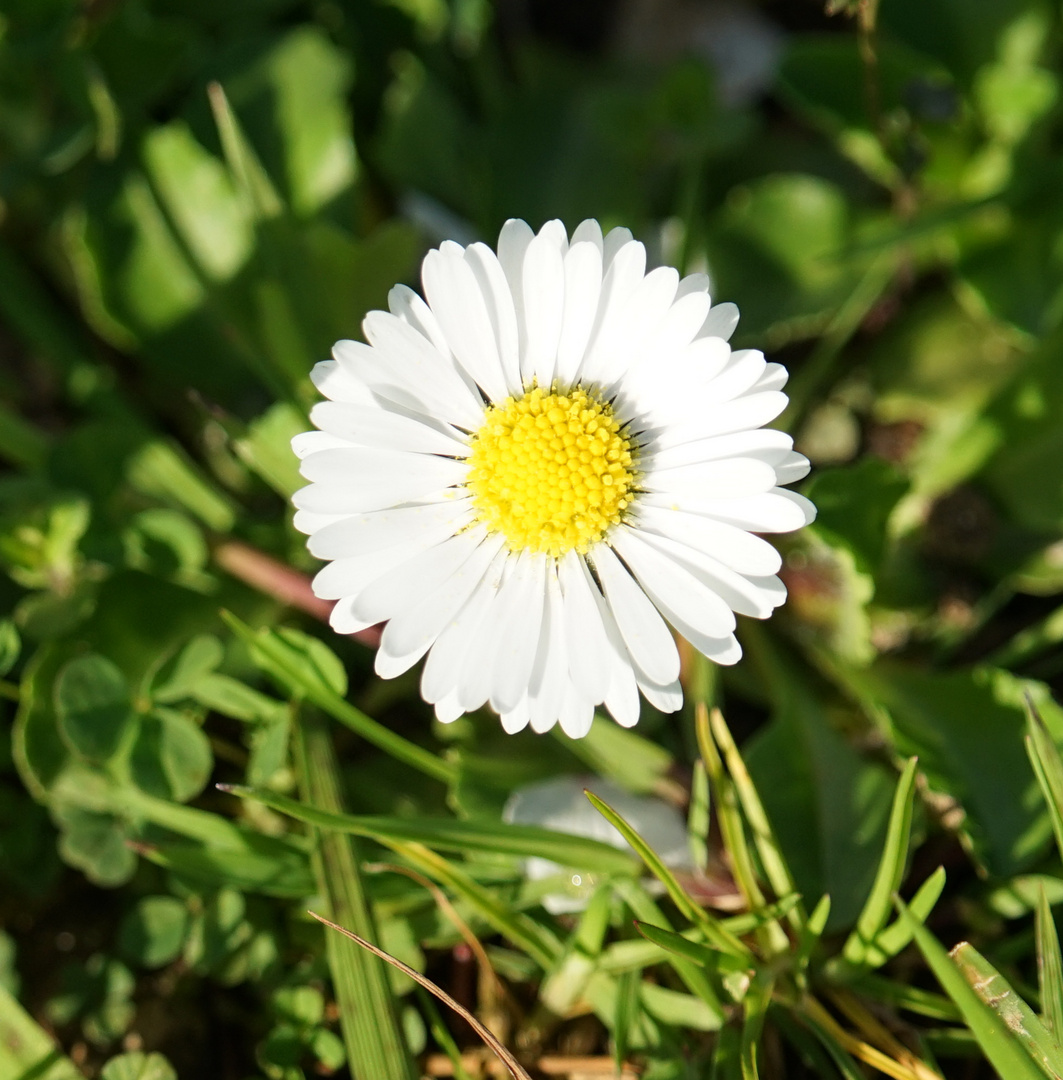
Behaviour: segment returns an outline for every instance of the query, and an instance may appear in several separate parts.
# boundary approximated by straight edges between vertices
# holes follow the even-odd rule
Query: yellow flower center
[[[490,530],[503,532],[510,550],[528,549],[558,557],[573,549],[583,554],[623,517],[636,481],[633,441],[624,436],[609,404],[578,388],[562,394],[535,387],[519,398],[510,398],[487,409],[482,427],[472,436],[467,483],[473,494],[479,517]]]

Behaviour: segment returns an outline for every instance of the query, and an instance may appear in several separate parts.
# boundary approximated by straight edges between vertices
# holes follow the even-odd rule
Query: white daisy
[[[292,441],[309,485],[294,495],[296,527],[309,534],[309,551],[330,563],[313,579],[318,597],[336,600],[331,625],[346,634],[386,621],[375,665],[380,677],[394,678],[427,654],[420,689],[444,723],[490,703],[509,732],[560,726],[570,737],[584,736],[600,703],[624,726],[636,724],[642,695],[663,712],[680,707],[679,656],[668,624],[717,664],[736,663],[735,613],[765,619],[785,598],[778,552],[756,533],[794,531],[815,517],[810,501],[781,487],[806,475],[808,463],[783,432],[761,428],[784,410],[786,371],[754,350],[732,351],[727,342],[739,319],[733,303],[711,305],[707,277],[663,267],[646,274],[646,249],[624,228],[603,235],[596,221],[584,221],[569,238],[559,220],[547,223],[536,236],[524,221],[510,220],[500,234],[497,256],[487,245],[444,243],[423,260],[424,298],[399,285],[389,295],[390,313],[371,312],[362,325],[368,344],[342,340],[311,377],[326,399],[310,413],[317,430]]]

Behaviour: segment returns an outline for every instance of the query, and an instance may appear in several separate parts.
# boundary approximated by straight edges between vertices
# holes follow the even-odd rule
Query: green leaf
[[[1039,985],[1042,1017],[1053,1038],[1059,1043],[1063,1036],[1063,959],[1053,913],[1042,885],[1039,892],[1035,921],[1035,935]]]
[[[70,660],[59,673],[54,690],[55,710],[61,732],[70,747],[89,761],[105,763],[116,754],[133,723],[129,688],[124,675],[112,662],[96,653]]]
[[[444,850],[542,858],[590,872],[632,875],[638,865],[631,855],[603,842],[535,826],[483,821],[423,818],[411,819],[352,815],[331,813],[267,790],[230,786],[224,789],[239,797],[255,799],[275,810],[323,830],[347,833],[387,842],[398,841],[419,843]]]
[[[635,927],[640,934],[649,941],[665,950],[710,970],[715,970],[718,964],[719,952],[699,942],[691,940],[675,932],[635,920]]]
[[[171,704],[193,696],[197,688],[224,659],[224,649],[218,638],[210,634],[201,634],[192,638],[177,655],[156,677],[151,695],[155,701],[164,704]]]
[[[957,1007],[989,1062],[1003,1080],[1043,1080],[1044,1074],[1028,1053],[1004,1019],[977,994],[957,965],[938,941],[928,930],[909,915],[903,902],[896,900],[901,919],[907,923],[915,941],[934,974]]]
[[[17,662],[21,647],[21,641],[17,629],[11,620],[5,619],[0,621],[0,678],[8,674]]]
[[[116,887],[126,883],[136,871],[136,856],[128,844],[129,836],[124,823],[113,815],[98,813],[65,803],[59,803],[53,807],[53,814],[60,829],[59,852],[65,862],[83,871],[90,882],[105,887]]]
[[[251,646],[253,657],[262,670],[284,689],[295,695],[301,695],[367,740],[399,760],[438,780],[449,783],[457,779],[457,767],[396,734],[344,701],[337,687],[346,683],[342,666],[334,654],[318,641],[293,631],[274,632],[266,629],[255,632],[233,616],[226,614],[226,620],[236,634]]]
[[[299,472],[299,461],[289,447],[292,437],[307,430],[308,422],[306,415],[288,403],[280,402],[272,406],[249,425],[246,435],[233,443],[233,449],[241,460],[286,501],[305,483]]]
[[[1027,719],[1026,750],[1048,809],[1058,849],[1063,854],[1063,759],[1030,695],[1026,699]]]
[[[189,913],[186,904],[171,895],[144,896],[123,919],[119,927],[118,942],[120,950],[128,960],[148,969],[162,967],[174,960],[181,952],[189,922]]]
[[[866,962],[874,966],[879,966],[893,956],[898,954],[911,940],[909,921],[898,918],[878,934],[873,947],[866,955]],[[926,921],[941,895],[947,882],[944,867],[940,867],[925,880],[913,896],[908,907],[908,912],[911,918],[921,923]]]
[[[851,933],[843,948],[843,957],[851,963],[859,965],[865,962],[878,934],[884,927],[891,911],[891,899],[900,887],[906,866],[910,842],[914,802],[917,759],[912,757],[906,764],[898,783],[893,802],[882,856],[872,889]]]
[[[654,876],[659,880],[674,903],[689,921],[698,925],[717,949],[738,956],[748,956],[748,950],[741,942],[721,926],[719,921],[695,904],[682,888],[673,874],[656,853],[627,822],[624,818],[591,791],[585,791],[586,797],[608,822],[613,825],[640,857]]]
[[[395,1001],[384,964],[338,934],[327,934],[325,941],[327,958],[340,1009],[341,1025],[352,1074],[386,1080],[413,1080],[417,1072],[402,1034]],[[328,916],[372,941],[380,938],[362,881],[358,852],[353,838],[332,832],[316,833],[312,864],[319,891],[328,907]],[[294,737],[302,797],[328,815],[339,815],[343,809],[339,767],[324,720],[314,716],[300,718]]]
[[[224,887],[271,896],[295,899],[304,898],[313,894],[315,885],[306,854],[289,846],[270,842],[272,838],[248,833],[245,849],[215,848],[202,844],[174,843],[158,843],[138,848],[139,853],[150,862],[188,878],[216,887]]]
[[[41,1028],[4,985],[0,981],[0,1075],[25,1080],[82,1080],[82,1073],[62,1051],[51,1035]]]
[[[552,731],[553,736],[598,775],[615,781],[625,789],[633,793],[650,793],[673,764],[673,756],[658,744],[605,718],[596,717],[587,735],[581,739],[571,739],[556,727]]]
[[[167,1059],[161,1053],[145,1053],[136,1051],[117,1056],[106,1063],[100,1072],[100,1080],[177,1080],[177,1074]]]
[[[176,710],[160,708],[142,718],[130,755],[130,769],[133,780],[142,790],[154,796],[181,802],[189,801],[201,792],[209,779],[213,766],[213,756],[208,738],[196,723],[186,715]]]
[[[1063,1051],[1053,1036],[1041,1023],[1033,1011],[1014,990],[1007,981],[979,952],[966,942],[961,942],[949,954],[975,992],[1002,1020],[1011,1034],[1036,1063],[1051,1077],[1063,1077]]]

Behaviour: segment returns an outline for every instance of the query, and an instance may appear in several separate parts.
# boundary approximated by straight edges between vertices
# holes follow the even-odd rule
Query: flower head
[[[549,729],[556,721],[572,737],[585,734],[600,703],[625,727],[639,718],[639,692],[663,712],[680,707],[679,655],[666,621],[711,660],[730,665],[740,657],[734,613],[765,619],[785,598],[778,552],[756,533],[788,532],[813,520],[812,504],[781,486],[803,477],[809,466],[784,433],[762,427],[784,409],[786,372],[754,350],[732,351],[728,343],[739,316],[734,304],[711,305],[707,278],[664,267],[645,273],[646,249],[623,228],[603,236],[597,222],[585,221],[569,238],[560,222],[549,222],[536,235],[523,221],[509,220],[501,232],[497,255],[487,245],[445,243],[425,257],[422,274],[425,298],[401,285],[389,294],[390,313],[372,311],[362,324],[368,344],[342,340],[311,375],[325,398],[310,414],[318,429],[292,441],[309,485],[295,494],[296,525],[309,535],[309,551],[330,563],[313,580],[317,596],[336,600],[331,625],[346,634],[386,621],[375,665],[381,677],[395,677],[426,655],[421,690],[444,722],[490,702],[507,731]]]

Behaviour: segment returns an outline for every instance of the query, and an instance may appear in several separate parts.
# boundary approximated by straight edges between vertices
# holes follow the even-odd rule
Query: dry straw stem
[[[423,975],[370,942],[341,926],[310,910],[311,916],[331,929],[339,933],[402,972],[456,1012],[471,1026],[505,1066],[515,1080],[532,1080],[529,1075],[512,1054],[496,1036],[480,1022],[478,1018],[443,990]]]
[[[544,1076],[564,1078],[568,1080],[599,1080],[604,1077],[613,1080],[638,1080],[638,1073],[627,1066],[618,1075],[614,1059],[610,1056],[591,1056],[545,1055],[535,1062],[535,1070]],[[505,1065],[496,1061],[485,1061],[477,1053],[466,1053],[461,1060],[461,1065],[474,1075],[501,1076],[505,1075]],[[424,1072],[427,1077],[444,1077],[453,1076],[453,1064],[445,1054],[432,1054],[425,1061]]]

